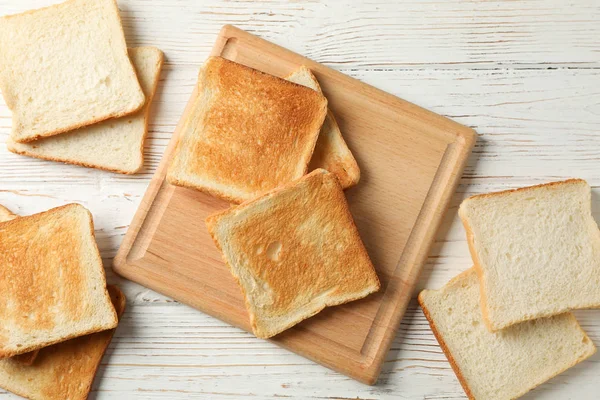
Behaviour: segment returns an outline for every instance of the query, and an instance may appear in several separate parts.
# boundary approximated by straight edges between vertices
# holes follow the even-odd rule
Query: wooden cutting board
[[[473,130],[393,96],[232,26],[224,26],[211,53],[280,77],[285,76],[301,65],[307,65],[318,79],[345,138],[361,169],[361,181],[346,192],[353,216],[382,283],[380,292],[365,299],[341,306],[329,308],[272,339],[276,343],[308,358],[365,383],[373,384],[377,379],[387,352],[393,340],[434,237],[476,138]],[[204,220],[210,213],[230,207],[227,203],[194,190],[170,186],[165,180],[166,168],[172,157],[178,134],[196,96],[194,91],[162,160],[151,182],[114,261],[114,270],[121,275],[245,330],[251,330],[240,290],[206,230]]]

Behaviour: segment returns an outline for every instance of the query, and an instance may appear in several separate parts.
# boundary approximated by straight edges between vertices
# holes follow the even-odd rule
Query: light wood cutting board
[[[438,227],[476,138],[473,130],[386,93],[232,26],[225,26],[220,32],[212,53],[274,75],[284,77],[301,65],[309,67],[318,79],[345,138],[361,169],[361,181],[346,192],[353,216],[382,283],[380,292],[365,299],[341,306],[329,308],[272,339],[276,343],[306,357],[365,383],[373,384],[377,379],[387,352],[395,335]],[[114,261],[114,270],[121,275],[250,332],[249,322],[240,290],[206,230],[204,219],[211,213],[229,207],[228,203],[194,190],[170,186],[165,180],[166,168],[172,156],[178,134],[196,96],[195,89]]]

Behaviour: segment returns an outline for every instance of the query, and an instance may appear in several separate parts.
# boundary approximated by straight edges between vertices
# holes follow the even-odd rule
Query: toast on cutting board
[[[573,314],[567,313],[514,325],[498,332],[490,332],[483,323],[480,307],[479,281],[475,270],[471,268],[457,276],[439,290],[424,290],[419,294],[418,299],[429,324],[468,397],[479,400],[506,400],[518,398],[534,388],[594,354],[596,347],[579,325]]]
[[[381,285],[349,211],[345,196],[337,178],[322,168],[249,202],[209,216],[206,221],[208,230],[242,289],[254,334],[261,338],[269,338],[314,315],[326,307],[345,303],[362,298],[378,290]]]
[[[3,295],[0,301],[0,319],[4,322],[0,326],[0,359],[21,354],[78,336],[114,328],[118,322],[107,292],[103,265],[95,241],[91,214],[82,205],[70,204],[37,214],[18,218],[0,224],[0,263],[3,267],[3,272],[0,276],[0,291]]]
[[[112,329],[79,337],[44,348],[39,351],[38,357],[33,365],[24,365],[9,359],[0,360],[0,387],[27,398],[39,400],[83,400],[87,398],[90,392],[94,378],[103,356],[116,330]],[[112,304],[119,319],[125,310],[126,300],[120,289],[110,284],[108,290]]]
[[[142,108],[133,114],[119,118],[107,120],[58,135],[26,143],[19,143],[10,138],[7,142],[7,147],[11,152],[43,159],[62,162],[127,174],[133,174],[140,170],[143,165],[143,157],[144,143],[147,133],[150,106],[157,87],[163,60],[163,54],[159,49],[152,47],[129,48],[129,54],[147,101]]]
[[[520,322],[558,314],[574,309],[600,307],[600,232],[591,212],[591,187],[582,179],[572,179],[565,181],[470,197],[460,205],[459,214],[466,229],[469,247],[481,284],[481,303],[484,320],[490,330],[496,331]]]
[[[329,108],[322,127],[308,168],[311,171],[320,168],[324,169],[335,174],[340,181],[341,187],[345,189],[357,184],[360,179],[360,170],[356,161],[345,141],[332,111]],[[301,66],[284,79],[305,86],[322,93],[321,88],[316,78],[306,66]]]
[[[0,88],[7,104],[11,110],[13,124],[11,136],[15,142],[28,142],[36,139],[55,135],[104,120],[129,114],[143,106],[145,98],[128,55],[116,0],[68,0],[63,3],[40,9],[0,18]]]
[[[17,355],[12,357],[11,359],[22,363],[27,365],[31,365],[34,361],[37,356],[39,350],[35,350],[30,352]],[[12,220],[18,217],[18,216],[5,207],[0,204],[0,223],[3,222]]]
[[[167,173],[167,181],[172,184],[197,189],[235,203],[250,200],[267,191],[299,178],[305,174],[327,111],[327,100],[320,93],[308,88],[219,57],[210,57],[200,70],[198,81],[198,95],[193,108],[181,132],[174,156]]]

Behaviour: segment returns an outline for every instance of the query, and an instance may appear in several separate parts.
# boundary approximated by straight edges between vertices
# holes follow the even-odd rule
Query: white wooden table
[[[547,0],[507,1],[414,0],[405,2],[376,0],[349,6],[340,1],[282,2],[195,0],[118,0],[129,46],[154,45],[165,51],[166,63],[154,103],[144,170],[135,176],[125,176],[18,156],[0,146],[0,203],[21,214],[30,214],[71,202],[81,202],[93,212],[99,247],[104,258],[109,282],[120,284],[128,298],[128,308],[100,368],[91,397],[99,399],[229,399],[281,397],[299,399],[382,399],[461,399],[466,397],[415,301],[409,307],[376,387],[368,387],[115,275],[109,267],[192,90],[199,66],[207,56],[221,25],[231,23],[380,88],[474,128],[480,135],[425,268],[418,288],[436,288],[471,265],[464,234],[456,214],[458,203],[468,195],[572,177],[586,178],[594,188],[594,212],[600,221],[600,3],[596,0],[551,1]],[[596,399],[600,397],[600,358],[598,354],[527,395],[527,399]],[[0,0],[0,14],[10,14],[50,4],[56,0]],[[575,313],[592,339],[600,347],[600,310]],[[11,129],[10,111],[0,102],[0,141],[4,142]],[[14,398],[0,389],[0,399]]]

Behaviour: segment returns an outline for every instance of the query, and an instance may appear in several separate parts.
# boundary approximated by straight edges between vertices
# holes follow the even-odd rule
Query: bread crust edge
[[[458,379],[465,393],[470,400],[476,400],[461,370],[441,334],[437,329],[437,327],[426,306],[422,296],[426,290],[422,290],[418,296],[418,302],[428,322],[431,329],[443,352],[447,358],[450,365]]]

